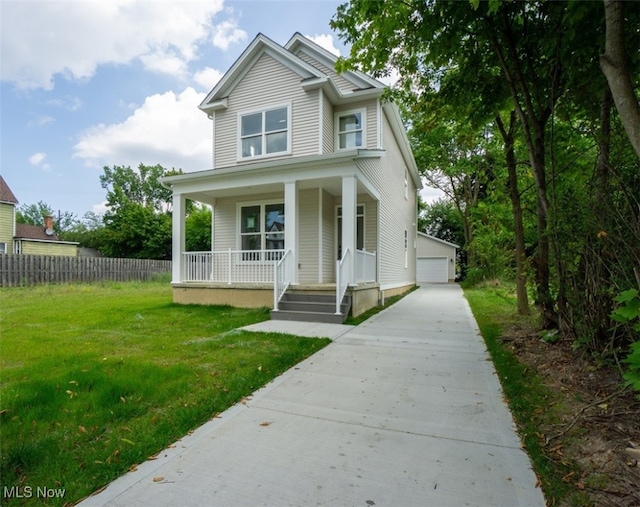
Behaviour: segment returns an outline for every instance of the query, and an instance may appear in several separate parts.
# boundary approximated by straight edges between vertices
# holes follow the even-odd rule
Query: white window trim
[[[264,251],[266,244],[266,231],[262,230],[264,227],[264,215],[266,206],[271,205],[282,204],[284,207],[284,199],[274,199],[270,200],[251,201],[243,202],[238,202],[236,205],[236,250],[242,251],[242,235],[241,231],[242,213],[242,208],[245,207],[260,206],[261,242],[260,251]],[[242,263],[259,263],[262,261],[242,261]],[[286,234],[286,222],[285,225],[285,229],[284,233]]]
[[[7,243],[3,242],[0,242],[0,254],[6,254],[7,252]]]
[[[237,128],[236,132],[237,142],[237,161],[242,162],[258,160],[286,155],[290,155],[292,151],[292,102],[287,102],[271,106],[248,110],[241,111],[237,113]],[[273,153],[266,153],[266,136],[264,130],[264,112],[287,108],[287,150]],[[258,113],[263,113],[262,148],[262,154],[251,157],[242,157],[242,142],[241,129],[242,123],[241,121],[243,116],[251,115]]]
[[[362,121],[362,145],[354,147],[357,149],[365,149],[367,145],[367,133],[366,108],[358,108],[349,110],[334,112],[334,140],[335,152],[349,150],[355,148],[340,148],[340,142],[339,121],[340,117],[352,114],[360,113]]]

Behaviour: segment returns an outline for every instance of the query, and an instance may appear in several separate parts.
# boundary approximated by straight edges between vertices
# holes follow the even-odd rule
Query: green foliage
[[[186,219],[185,230],[185,242],[187,251],[208,251],[211,249],[212,235],[212,214],[211,209],[207,206],[194,206]]]
[[[40,201],[36,204],[23,204],[16,210],[16,223],[43,226],[45,217],[50,216],[55,219],[53,224],[55,233],[59,235],[75,226],[77,220],[74,214],[67,211],[56,213],[51,206],[43,201]]]
[[[108,210],[104,216],[104,230],[101,237],[102,245],[100,249],[104,255],[111,257],[143,258],[152,259],[167,259],[171,258],[172,233],[170,209],[172,202],[172,192],[161,185],[160,178],[164,176],[179,174],[179,171],[164,169],[161,165],[147,166],[140,164],[136,170],[124,166],[104,167],[104,172],[100,179],[102,185],[107,191],[107,202]]]
[[[628,371],[623,375],[628,384],[632,386],[638,393],[638,398],[640,398],[640,341],[636,341],[631,346],[631,353],[626,357],[624,361],[628,366]]]
[[[400,76],[388,98],[398,103],[405,118],[416,161],[430,183],[442,189],[455,206],[461,221],[469,269],[468,279],[475,282],[496,277],[514,277],[517,260],[535,286],[535,299],[546,327],[563,323],[563,331],[573,336],[581,347],[599,354],[626,349],[634,339],[631,326],[618,326],[613,334],[610,315],[614,306],[613,295],[634,281],[633,268],[640,265],[640,223],[638,219],[640,167],[608,94],[608,86],[598,64],[604,49],[604,8],[597,2],[524,2],[489,1],[447,2],[354,0],[340,6],[330,24],[351,47],[349,56],[340,60],[338,69],[359,69],[381,77],[394,71]],[[505,170],[508,144],[496,127],[496,117],[518,111],[518,125],[512,133],[519,198],[524,228],[525,255],[517,259],[514,251],[512,179]],[[625,40],[628,49],[635,48],[640,9],[625,9]],[[640,82],[640,52],[629,50],[627,55],[633,83]]]
[[[621,293],[614,299],[619,305],[611,314],[611,319],[621,324],[630,326],[636,334],[640,332],[640,292],[636,289],[631,289]],[[628,370],[624,375],[625,380],[639,393],[638,396],[640,399],[640,340],[636,340],[631,346],[631,351],[623,362],[628,365]]]
[[[171,301],[171,287],[165,283],[113,283],[0,289],[2,337],[0,404],[2,435],[0,442],[0,491],[17,484],[52,485],[67,489],[65,499],[47,499],[46,505],[72,505],[171,444],[328,343],[325,339],[308,339],[279,334],[243,332],[237,328],[270,318],[266,309],[174,305]],[[21,505],[24,500],[3,498],[2,505]]]

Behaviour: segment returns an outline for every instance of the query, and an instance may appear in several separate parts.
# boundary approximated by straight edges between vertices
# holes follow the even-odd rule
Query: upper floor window
[[[239,118],[240,142],[239,150],[241,159],[289,153],[290,149],[290,106],[281,107],[247,113],[240,113]]]
[[[362,148],[365,144],[366,135],[365,122],[365,109],[354,110],[336,113],[335,127],[336,137],[336,146],[340,149]]]

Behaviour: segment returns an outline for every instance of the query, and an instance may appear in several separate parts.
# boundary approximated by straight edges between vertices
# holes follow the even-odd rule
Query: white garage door
[[[448,283],[448,259],[445,257],[430,257],[428,258],[417,258],[417,283]]]

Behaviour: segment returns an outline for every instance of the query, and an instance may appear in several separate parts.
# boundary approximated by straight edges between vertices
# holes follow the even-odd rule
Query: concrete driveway
[[[104,491],[81,502],[82,507],[99,506],[394,506],[520,506],[533,507],[546,505],[527,456],[522,449],[486,348],[460,288],[454,284],[424,286],[359,326],[352,328],[328,325],[324,334],[338,336],[333,343],[254,394],[246,404],[236,405],[146,463],[110,484]]]

